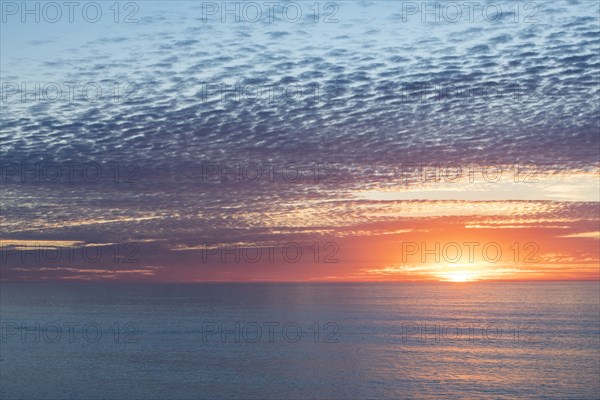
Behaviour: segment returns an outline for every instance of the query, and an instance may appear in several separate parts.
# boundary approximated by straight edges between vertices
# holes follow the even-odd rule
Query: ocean
[[[338,283],[172,284],[72,283],[8,283],[0,285],[0,382],[2,399],[447,399],[598,399],[600,395],[600,288],[598,282],[470,283]]]

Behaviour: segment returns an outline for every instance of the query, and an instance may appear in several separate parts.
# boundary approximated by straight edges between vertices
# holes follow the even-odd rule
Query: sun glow
[[[478,280],[478,273],[474,271],[467,271],[463,270],[461,271],[456,271],[440,273],[439,276],[443,281],[454,282],[469,282]]]

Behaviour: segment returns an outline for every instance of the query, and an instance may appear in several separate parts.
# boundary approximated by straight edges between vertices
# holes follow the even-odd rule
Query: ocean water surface
[[[0,355],[1,399],[403,399],[422,398],[471,399],[485,398],[598,399],[600,395],[600,369],[599,282],[541,282],[537,283],[459,283],[229,284],[183,284],[17,283],[0,285],[0,317],[2,328]]]

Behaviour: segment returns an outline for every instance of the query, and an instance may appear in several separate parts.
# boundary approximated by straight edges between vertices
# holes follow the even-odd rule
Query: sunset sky
[[[599,4],[591,1],[563,0],[541,3],[538,10],[511,11],[511,2],[502,3],[501,18],[475,10],[472,23],[465,15],[457,22],[426,20],[400,5],[382,1],[339,2],[339,10],[321,3],[318,22],[307,4],[299,21],[263,18],[258,22],[224,20],[193,2],[139,2],[138,10],[121,10],[120,20],[131,11],[136,22],[115,23],[107,7],[100,22],[21,23],[20,16],[6,15],[2,25],[1,174],[1,281],[90,280],[173,282],[234,281],[437,281],[598,279],[600,257]]]

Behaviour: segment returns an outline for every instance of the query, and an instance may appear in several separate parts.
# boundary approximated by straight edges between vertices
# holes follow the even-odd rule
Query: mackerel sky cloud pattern
[[[510,236],[535,238],[544,262],[531,266],[498,264],[491,276],[539,277],[558,269],[568,277],[590,278],[597,275],[597,236],[581,234],[598,231],[600,50],[599,5],[591,1],[559,0],[515,12],[514,2],[500,2],[502,16],[476,8],[471,22],[466,14],[456,23],[408,12],[408,2],[366,1],[337,3],[338,10],[321,3],[318,23],[306,2],[299,22],[286,21],[276,12],[274,21],[234,22],[232,16],[222,23],[220,13],[206,16],[207,9],[197,2],[138,2],[137,23],[114,23],[108,16],[90,28],[86,21],[23,24],[16,16],[2,24],[2,225],[3,249],[14,249],[14,242],[35,240],[111,244],[136,243],[137,262],[126,266],[104,259],[94,264],[80,260],[65,265],[23,264],[14,251],[2,264],[2,279],[282,280],[363,279],[432,277],[398,265],[398,242],[420,241],[451,228],[461,240],[472,235],[510,241]],[[302,262],[283,266],[263,261],[249,266],[238,263],[202,262],[202,246],[207,243],[337,243],[339,263]],[[417,164],[493,167],[503,171],[497,182],[485,181],[477,171],[471,183],[464,167],[461,178],[442,185],[424,181],[414,171]],[[38,164],[74,165],[74,178],[63,175],[59,182],[21,182],[13,169]],[[535,181],[515,185],[516,163],[535,170]],[[55,84],[63,91],[60,99],[41,98],[37,85]],[[262,165],[260,178],[235,180],[235,176],[254,177],[256,165]],[[88,179],[100,167],[103,179]],[[88,166],[86,179],[81,178],[81,166]]]

